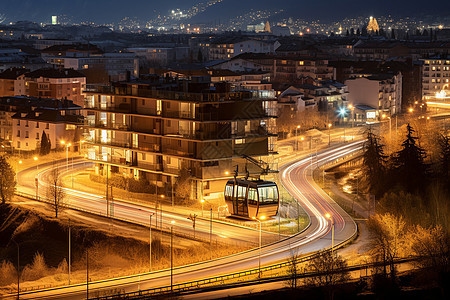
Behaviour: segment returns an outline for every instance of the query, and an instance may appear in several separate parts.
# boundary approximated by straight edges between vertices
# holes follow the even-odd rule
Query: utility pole
[[[19,300],[20,294],[20,250],[19,245],[15,240],[11,239],[11,241],[12,241],[16,244],[17,248],[17,299]]]
[[[86,279],[86,299],[89,299],[89,262],[88,251],[90,250],[86,249],[86,263],[87,267],[86,276],[87,276]]]
[[[68,276],[69,286],[71,283],[71,232],[70,221],[70,217],[68,221],[69,222],[68,229]]]
[[[154,213],[151,213],[149,217],[150,221],[149,226],[149,271],[152,272],[152,228],[152,224],[151,220]]]
[[[210,222],[210,258],[212,261],[212,209],[211,207]]]
[[[106,164],[106,195],[107,209],[106,207],[107,212],[106,213],[108,218],[109,216],[109,179],[108,164]]]

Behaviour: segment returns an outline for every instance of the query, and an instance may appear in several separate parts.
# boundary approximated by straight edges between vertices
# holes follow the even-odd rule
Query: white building
[[[426,59],[422,59],[423,64],[422,83],[422,100],[426,100],[433,99],[437,96],[442,95],[444,91],[448,95],[450,95],[450,57],[444,57],[440,58],[436,57],[434,58]]]
[[[379,119],[382,114],[394,115],[401,112],[402,94],[402,75],[400,72],[394,75],[393,74],[363,75],[346,80],[345,83],[348,86],[349,92],[348,100],[351,105],[356,108],[355,111],[356,118],[360,120],[374,120]]]
[[[239,42],[234,44],[234,47],[233,56],[236,56],[243,53],[255,53],[274,54],[276,49],[281,45],[278,41],[272,41],[252,40],[244,40],[246,41]]]
[[[44,99],[29,97],[5,97],[0,99],[3,114],[0,114],[4,120],[9,121],[9,128],[1,128],[7,131],[11,131],[10,139],[7,143],[14,149],[24,151],[34,151],[39,149],[43,132],[45,132],[51,143],[51,148],[54,149],[59,146],[61,140],[68,141],[77,141],[81,135],[81,127],[83,124],[83,118],[81,114],[82,107],[75,105],[72,101],[66,100]]]

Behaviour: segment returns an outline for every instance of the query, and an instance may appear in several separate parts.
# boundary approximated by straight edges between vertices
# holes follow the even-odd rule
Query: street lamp
[[[173,219],[171,222],[171,250],[170,254],[171,266],[170,278],[171,286],[171,293],[173,290],[173,224],[175,224],[175,222]]]
[[[151,220],[154,213],[150,213],[149,217],[150,221],[149,226],[149,271],[152,272],[152,239],[152,227],[151,229],[152,224]]]
[[[202,199],[200,200],[202,207],[202,218],[203,216],[203,205],[205,201],[206,200]]]
[[[259,219],[255,217],[253,217],[251,218],[259,222],[259,268],[258,266],[259,274],[259,278],[261,278],[261,246],[262,248],[261,241],[261,233],[262,231],[261,220],[264,220],[265,218],[265,216],[261,216]]]
[[[331,144],[331,129],[332,125],[330,122],[328,125],[329,139],[329,147]]]
[[[298,144],[298,128],[299,130],[301,126],[299,125],[297,125],[296,130],[296,147],[295,147],[298,152],[298,147],[299,149]]]
[[[19,263],[20,255],[20,251],[19,244],[13,239],[10,240],[12,241],[16,244],[17,248],[17,299],[19,299],[20,291],[20,261]]]
[[[38,167],[38,162],[36,165],[36,169],[37,173],[35,178],[36,192],[36,200],[38,200],[38,193],[39,181],[38,176],[39,172]],[[33,158],[37,163],[38,158],[39,157],[35,156]]]
[[[339,110],[339,114],[342,120],[342,124],[344,128],[344,144],[346,140],[345,128],[345,124],[344,119],[346,116],[347,112],[345,107],[341,107]]]
[[[328,212],[325,216],[326,218],[331,220],[332,224],[332,241],[331,250],[333,256],[334,240],[334,221],[330,214]]]
[[[352,123],[352,129],[354,126],[355,117],[354,114],[354,106],[351,104],[349,104],[348,107],[349,108],[351,112],[351,117],[352,121],[351,125]]]

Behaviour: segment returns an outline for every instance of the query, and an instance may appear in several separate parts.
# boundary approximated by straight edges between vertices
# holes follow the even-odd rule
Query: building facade
[[[86,76],[79,72],[71,69],[59,69],[47,68],[45,69],[41,69],[31,72],[25,73],[19,76],[15,85],[15,90],[14,94],[17,96],[25,96],[41,98],[60,99],[65,99],[72,100],[76,105],[83,106],[84,102],[84,96],[82,93],[84,87],[86,83]]]
[[[144,179],[162,191],[171,191],[182,169],[186,170],[192,177],[192,196],[196,198],[222,195],[226,181],[231,178],[235,166],[240,164],[243,156],[258,157],[265,157],[276,151],[275,118],[276,102],[273,91],[240,91],[230,92],[229,84],[197,81],[179,81],[175,86],[172,79],[167,85],[160,79],[155,80],[118,83],[106,88],[89,87],[86,92],[86,108],[93,114],[88,116],[89,136],[87,158],[96,162],[95,172],[102,174],[106,173],[106,165],[112,166],[109,171],[123,176]],[[240,170],[245,168],[241,165]]]
[[[355,115],[357,120],[363,121],[367,119],[377,120],[382,114],[393,115],[401,112],[402,96],[402,76],[401,72],[394,74],[362,75],[346,80],[345,83],[348,87],[349,91],[348,101],[355,109]],[[370,111],[370,115],[365,113],[366,110]],[[365,108],[359,111],[358,112],[358,107]]]
[[[423,64],[422,71],[422,100],[430,100],[445,94],[450,96],[450,56],[442,56],[428,59],[422,59]]]
[[[17,96],[13,97],[4,97],[0,98],[0,138],[2,145],[9,150],[34,151],[39,149],[43,131],[52,143],[52,150],[59,146],[61,140],[74,142],[79,141],[81,137],[83,121],[82,108],[69,100],[43,99],[31,97]]]

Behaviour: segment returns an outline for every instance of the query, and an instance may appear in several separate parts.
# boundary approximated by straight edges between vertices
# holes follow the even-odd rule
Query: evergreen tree
[[[391,39],[396,39],[395,32],[393,28],[392,27],[391,34]]]
[[[383,149],[383,145],[380,144],[380,139],[373,133],[371,127],[367,131],[367,140],[364,146],[363,163],[363,168],[365,175],[367,181],[369,185],[369,191],[379,197],[385,192],[384,181],[386,170],[385,166],[387,157],[384,153]]]
[[[395,154],[394,161],[394,180],[402,186],[406,192],[412,193],[424,191],[427,185],[428,166],[424,161],[426,154],[424,149],[417,144],[418,138],[414,135],[415,131],[409,123],[407,126],[407,133],[406,138],[401,145],[402,149]]]
[[[354,28],[351,28],[350,31],[351,36],[354,36],[355,35],[355,31]]]
[[[348,37],[350,34],[348,28],[346,31],[346,36]]]
[[[358,28],[356,33],[358,37],[359,35],[360,37],[361,32],[360,34],[360,29]]]
[[[51,143],[49,139],[48,138],[47,134],[43,131],[41,139],[40,152],[41,155],[45,155],[49,153],[50,153],[51,145]]]
[[[0,196],[2,204],[5,204],[8,199],[9,201],[14,194],[16,185],[15,174],[15,173],[12,167],[4,156],[0,156]]]

